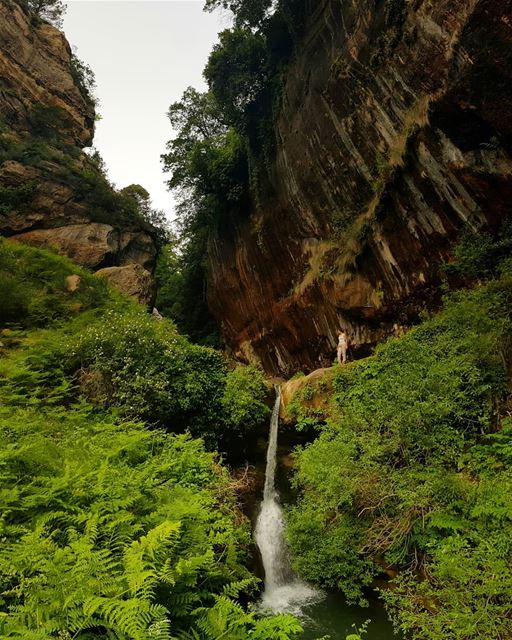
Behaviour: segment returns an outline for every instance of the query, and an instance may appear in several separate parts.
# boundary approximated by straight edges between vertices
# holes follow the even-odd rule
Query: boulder
[[[135,299],[138,303],[149,306],[154,298],[154,282],[151,273],[138,264],[129,264],[124,266],[103,268],[97,271],[96,275],[106,279],[113,287]]]

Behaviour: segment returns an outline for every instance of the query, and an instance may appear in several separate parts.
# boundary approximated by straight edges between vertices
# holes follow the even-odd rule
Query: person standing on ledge
[[[347,353],[349,344],[348,336],[345,330],[342,329],[338,335],[338,339],[337,358],[339,364],[346,364],[347,357]]]

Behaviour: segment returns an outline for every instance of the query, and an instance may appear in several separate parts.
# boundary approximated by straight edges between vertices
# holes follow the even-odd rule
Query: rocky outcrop
[[[51,25],[35,19],[15,0],[0,0],[0,234],[40,247],[51,248],[69,257],[79,264],[93,270],[110,266],[140,265],[145,273],[153,270],[157,251],[151,226],[123,209],[123,201],[83,150],[93,140],[95,112],[94,104],[77,74],[70,47],[63,34]]]
[[[124,265],[136,264],[151,269],[155,258],[155,249],[152,237],[142,232],[120,231],[107,224],[91,223],[86,224],[72,225],[49,229],[40,229],[13,236],[11,239],[42,248],[52,248],[62,255],[66,255],[76,263],[94,270],[111,264]]]
[[[96,275],[106,279],[114,287],[133,298],[139,303],[147,306],[151,304],[154,298],[154,283],[151,273],[145,269],[139,264],[129,264],[124,266],[104,268],[97,271]]]
[[[512,211],[512,0],[382,0],[325,0],[314,4],[303,41],[287,75],[280,117],[276,123],[277,155],[272,170],[273,195],[230,235],[212,239],[209,252],[209,304],[222,327],[226,341],[238,357],[260,360],[268,372],[286,374],[300,367],[310,371],[333,361],[338,327],[349,327],[354,347],[362,351],[416,319],[418,312],[435,299],[441,264],[450,257],[452,247],[462,230],[495,225]]]
[[[64,35],[52,26],[44,22],[35,23],[19,3],[10,0],[1,0],[0,6],[0,112],[3,118],[13,129],[22,134],[31,134],[34,126],[35,111],[41,106],[50,106],[60,109],[65,117],[60,131],[62,139],[81,147],[90,145],[93,139],[95,110],[93,103],[82,94],[71,72],[71,49]]]
[[[284,423],[294,422],[297,418],[297,413],[308,414],[315,417],[319,421],[327,418],[329,411],[329,405],[332,394],[332,380],[334,372],[334,367],[317,369],[308,375],[301,375],[285,382],[281,386],[281,395],[280,418]]]

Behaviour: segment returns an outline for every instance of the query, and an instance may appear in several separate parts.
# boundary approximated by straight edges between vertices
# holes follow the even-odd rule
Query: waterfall
[[[277,448],[281,394],[280,387],[276,385],[276,399],[271,418],[264,491],[263,499],[255,530],[255,539],[261,554],[265,575],[264,589],[261,605],[263,609],[269,609],[275,612],[300,612],[300,606],[315,601],[320,594],[296,577],[290,566],[284,532],[285,526],[283,514],[275,484],[275,476],[277,461]]]

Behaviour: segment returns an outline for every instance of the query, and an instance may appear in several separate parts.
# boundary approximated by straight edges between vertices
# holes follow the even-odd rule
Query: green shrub
[[[32,134],[36,137],[53,140],[60,137],[65,130],[71,126],[70,117],[64,109],[56,106],[40,104],[37,104],[32,107],[28,117],[30,123]]]
[[[499,416],[506,411],[511,343],[512,279],[506,275],[472,291],[463,291],[446,298],[444,311],[406,334],[379,347],[373,357],[337,370],[334,376],[334,404],[331,415],[318,440],[296,453],[297,467],[295,481],[303,496],[290,515],[289,539],[296,567],[311,580],[341,588],[351,600],[358,599],[373,575],[387,565],[403,570],[393,590],[383,592],[397,625],[413,639],[430,640],[507,637],[510,632],[509,604],[512,596],[511,547],[504,541],[512,535],[511,498],[512,492],[510,428]]]
[[[466,232],[455,247],[454,252],[454,261],[445,267],[447,273],[462,276],[471,280],[486,279],[497,276],[500,271],[500,267],[510,256],[512,249],[512,225],[511,221],[505,221],[495,235],[488,232],[477,233],[473,232]]]
[[[37,188],[36,184],[32,182],[28,182],[17,187],[4,187],[0,185],[0,215],[7,215],[32,201],[35,192]]]
[[[236,526],[235,519],[239,520],[227,475],[203,449],[200,442],[146,430],[143,426],[96,415],[85,405],[67,411],[38,409],[12,410],[5,407],[0,411],[2,542],[0,553],[0,577],[3,637],[36,638],[47,637],[161,639],[173,639],[181,632],[198,631],[198,638],[210,638],[201,631],[217,617],[218,631],[227,635],[233,626],[231,638],[278,637],[261,633],[262,628],[280,630],[282,639],[296,636],[299,625],[286,617],[258,621],[253,614],[245,614],[233,599],[255,583],[241,563],[249,540],[246,527]]]
[[[160,416],[173,418],[172,428],[212,432],[226,422],[223,405],[227,374],[220,353],[190,344],[179,336],[171,323],[154,321],[143,309],[68,261],[51,253],[2,241],[0,245],[0,291],[4,316],[22,328],[0,330],[0,541],[0,634],[1,638],[88,640],[97,638],[127,640],[216,640],[222,637],[234,640],[291,640],[301,633],[300,623],[289,615],[262,617],[242,606],[253,594],[257,580],[244,567],[250,539],[248,523],[238,509],[232,481],[213,453],[206,453],[203,442],[186,435],[171,435],[153,427]],[[110,381],[112,409],[90,403],[80,396],[80,377],[86,366]],[[64,279],[73,272],[83,279],[77,292],[68,292]],[[260,373],[256,383],[242,376],[245,394],[257,393],[262,383]],[[152,429],[125,416],[147,414]],[[254,399],[254,410],[262,409]]]
[[[0,326],[13,324],[25,327],[43,326],[55,320],[62,320],[93,307],[99,307],[107,301],[108,296],[105,282],[73,264],[72,262],[49,251],[42,250],[0,239],[0,290],[2,302],[0,309]],[[69,291],[65,279],[71,275],[77,275],[82,279],[76,291]]]
[[[264,401],[269,389],[262,370],[255,365],[238,366],[227,374],[226,385],[222,401],[226,416],[226,427],[239,436],[243,437],[266,421],[270,413],[270,409]]]
[[[221,354],[211,349],[191,344],[177,333],[173,325],[169,321],[156,322],[141,310],[130,314],[113,310],[105,313],[99,322],[93,323],[80,334],[73,335],[68,350],[68,366],[70,371],[91,368],[104,376],[112,388],[111,403],[121,407],[126,414],[140,417],[174,431],[182,431],[188,428],[193,434],[204,436],[210,445],[217,444],[223,425],[222,395],[225,381],[225,366]]]
[[[46,330],[34,336],[29,360],[21,359],[18,373],[12,378],[15,385],[42,399],[56,385],[66,389],[70,399],[81,392],[98,404],[118,407],[125,416],[140,418],[174,432],[188,431],[205,439],[209,447],[238,441],[266,419],[268,411],[265,401],[267,389],[262,371],[255,367],[239,367],[228,374],[223,355],[213,349],[192,344],[178,333],[171,321],[156,322],[143,308],[108,288],[104,281],[77,267],[68,260],[52,253],[2,240],[0,244],[0,291],[5,301],[0,311],[0,324],[28,328],[55,325],[55,329]],[[81,281],[75,291],[69,291],[65,278],[72,274],[79,275]]]

